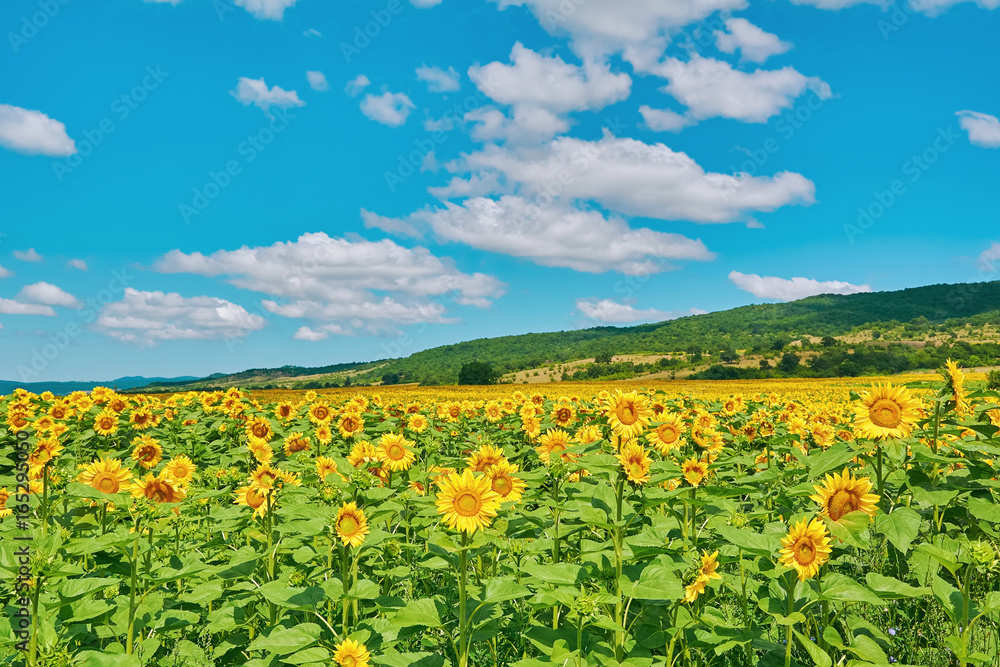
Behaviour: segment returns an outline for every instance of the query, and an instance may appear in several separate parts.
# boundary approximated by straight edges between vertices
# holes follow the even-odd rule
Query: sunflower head
[[[102,458],[82,467],[83,471],[77,476],[77,481],[104,493],[117,493],[129,490],[132,477],[131,471],[126,468],[122,468],[121,463],[117,458]]]
[[[519,466],[515,465],[505,459],[487,469],[485,473],[490,482],[492,490],[497,493],[503,502],[520,500],[526,488],[525,482],[515,475],[519,470]]]
[[[841,474],[826,475],[824,484],[820,486],[813,486],[817,494],[809,497],[820,505],[820,512],[831,519],[837,521],[846,514],[859,510],[865,512],[870,518],[874,518],[880,496],[870,493],[873,486],[869,478],[854,478],[848,469],[844,469]]]
[[[650,481],[650,469],[652,461],[645,449],[641,444],[634,442],[629,442],[622,445],[616,457],[621,465],[628,480],[636,484],[644,484]]]
[[[335,646],[334,661],[339,667],[369,667],[370,655],[365,645],[350,639],[345,639],[343,642]]]
[[[781,540],[782,548],[780,552],[779,562],[796,570],[800,582],[818,575],[819,568],[829,559],[831,551],[830,540],[824,523],[819,518],[815,518],[810,521],[806,518],[790,528],[788,535]]]
[[[409,448],[413,443],[407,440],[400,434],[386,433],[380,439],[377,451],[378,459],[387,469],[394,471],[404,471],[409,469],[415,459],[415,453]]]
[[[452,474],[439,482],[440,490],[437,494],[436,507],[448,526],[471,535],[481,528],[486,528],[496,516],[501,500],[500,495],[492,489],[491,481],[486,477],[476,477],[469,469],[460,474]]]
[[[888,385],[878,385],[861,395],[861,405],[856,408],[855,427],[859,434],[870,439],[879,439],[904,437],[910,433],[919,416],[919,404],[905,387]]]
[[[344,545],[356,547],[360,547],[369,532],[367,520],[363,512],[354,501],[343,505],[338,511],[335,527],[338,536]]]

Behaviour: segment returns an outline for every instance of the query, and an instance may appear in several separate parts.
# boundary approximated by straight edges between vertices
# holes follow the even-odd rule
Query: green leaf
[[[887,515],[878,515],[878,531],[887,537],[900,553],[906,554],[919,532],[921,521],[920,515],[912,509],[903,507],[898,507]]]
[[[964,609],[964,596],[960,591],[944,580],[935,574],[932,579],[932,584],[931,588],[935,597],[944,609],[952,621],[957,623],[962,617]]]
[[[396,613],[391,622],[398,627],[404,627],[419,626],[435,628],[442,627],[442,623],[436,606],[433,600],[426,598],[421,598],[410,602]]]
[[[140,661],[136,656],[132,655],[110,653],[91,651],[83,651],[75,656],[78,667],[140,667]]]
[[[815,456],[810,456],[807,460],[809,467],[809,479],[813,481],[820,481],[821,476],[833,469],[838,468],[852,459],[857,455],[844,443],[837,443]]]
[[[844,602],[863,602],[875,605],[882,605],[881,599],[866,587],[849,577],[836,573],[827,573],[823,576],[820,592],[821,599]]]
[[[584,569],[580,566],[568,563],[548,564],[526,563],[521,567],[522,571],[546,583],[557,585],[574,585],[582,580]]]
[[[854,637],[847,649],[859,658],[868,662],[878,665],[888,665],[888,658],[885,653],[875,640],[868,636],[863,634],[859,634]]]
[[[348,597],[352,599],[367,600],[372,600],[376,598],[381,594],[381,590],[378,584],[369,580],[359,580],[352,586]]]
[[[285,655],[306,649],[319,641],[321,629],[318,625],[310,623],[296,625],[292,628],[277,627],[267,636],[258,637],[249,646],[249,651],[268,651],[281,655]]]
[[[510,579],[502,578],[504,579],[492,579],[487,582],[483,602],[499,602],[523,598],[531,595],[530,590],[525,587],[518,584]]]
[[[894,578],[885,576],[871,571],[866,577],[866,581],[869,587],[882,599],[897,599],[921,597],[930,593],[929,589],[922,587],[914,587]]]
[[[857,510],[842,516],[839,520],[835,521],[826,516],[821,516],[831,534],[848,544],[860,548],[865,548],[867,540],[862,539],[862,535],[870,523],[870,516],[862,510]]]
[[[274,581],[263,584],[257,591],[268,601],[279,606],[298,609],[312,609],[318,604],[325,599],[326,595],[323,589],[315,586],[303,587],[291,587],[280,581]]]
[[[633,582],[624,575],[621,579],[622,592],[628,597],[643,600],[678,600],[684,597],[684,590],[681,582],[672,571],[661,565],[653,563],[647,566],[640,575],[638,581]]]
[[[714,528],[726,541],[748,552],[768,556],[774,554],[780,547],[780,535],[762,535],[748,529],[741,529],[730,526],[722,525]]]
[[[85,595],[90,594],[119,582],[121,580],[114,578],[92,578],[72,579],[68,579],[60,583],[59,588],[59,593],[61,597],[67,600],[71,600]]]
[[[330,654],[328,649],[320,647],[314,647],[296,652],[283,658],[283,662],[287,664],[298,665],[309,663],[317,663],[325,665],[333,664],[330,659]]]
[[[968,509],[970,513],[978,519],[996,524],[1000,524],[1000,504],[986,500],[982,500],[974,497],[969,497],[968,502]]]
[[[800,644],[806,651],[817,667],[832,667],[832,660],[828,653],[824,651],[813,641],[798,631],[793,631]]]
[[[407,653],[388,652],[373,657],[374,663],[386,667],[441,667],[445,664],[445,660],[443,656],[427,653]]]

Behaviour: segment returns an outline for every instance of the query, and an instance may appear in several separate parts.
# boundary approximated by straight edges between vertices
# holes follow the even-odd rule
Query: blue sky
[[[841,293],[993,279],[1000,254],[995,177],[1000,148],[1000,57],[998,0],[901,0],[895,4],[849,0],[356,0],[15,1],[0,10],[0,378],[27,381],[194,375],[290,364],[311,366],[405,355],[432,346],[488,336],[645,322],[827,292]]]

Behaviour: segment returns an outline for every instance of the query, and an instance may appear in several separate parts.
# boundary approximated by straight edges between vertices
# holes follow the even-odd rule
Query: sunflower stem
[[[468,537],[467,532],[462,531],[461,549],[460,551],[459,606],[460,621],[459,626],[459,667],[467,667],[469,647],[466,638],[468,633],[466,613],[467,594],[466,590],[467,570],[467,559]]]
[[[787,577],[788,581],[787,586],[786,615],[791,617],[794,607],[794,598],[795,582],[790,572]],[[784,663],[785,667],[791,667],[792,642],[793,638],[793,626],[790,622],[786,627],[786,641],[785,661]]]

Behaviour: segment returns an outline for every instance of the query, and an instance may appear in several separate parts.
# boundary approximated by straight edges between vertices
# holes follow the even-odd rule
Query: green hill
[[[666,322],[628,327],[607,327],[480,339],[425,350],[400,359],[309,368],[254,369],[231,375],[216,374],[192,383],[162,383],[146,389],[175,391],[233,386],[310,388],[390,382],[456,384],[461,366],[474,361],[489,363],[502,375],[546,365],[619,355],[674,355],[676,359],[656,367],[637,367],[628,363],[574,365],[588,377],[627,377],[675,367],[697,370],[686,351],[697,348],[710,356],[695,378],[751,377],[771,374],[825,376],[896,372],[937,367],[946,355],[966,362],[966,366],[1000,364],[1000,281],[985,283],[928,286],[892,292],[816,296],[789,303],[751,305],[721,312],[686,317]],[[736,363],[750,355],[773,359],[771,371],[721,364],[708,368],[714,362]],[[783,367],[778,361],[789,355],[802,359],[786,360]]]

